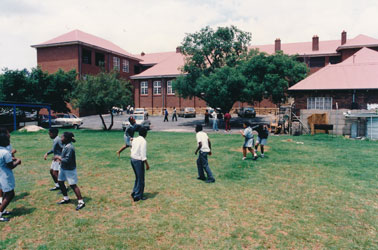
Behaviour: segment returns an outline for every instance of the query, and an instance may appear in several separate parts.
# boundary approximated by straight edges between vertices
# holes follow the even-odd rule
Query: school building
[[[178,97],[172,87],[172,81],[181,74],[180,68],[184,65],[184,58],[178,46],[175,51],[155,53],[142,53],[138,55],[131,54],[109,41],[78,30],[74,30],[45,42],[31,46],[37,50],[37,63],[43,70],[53,73],[60,68],[67,71],[75,68],[81,78],[88,74],[97,74],[103,68],[107,71],[116,70],[120,72],[121,77],[131,81],[134,87],[134,106],[148,109],[151,114],[160,114],[164,108],[173,109],[171,108],[194,107],[199,112],[203,111],[207,106],[205,102],[198,98],[186,99]],[[343,30],[340,39],[336,40],[323,41],[317,36],[313,36],[309,42],[289,43],[282,43],[280,39],[276,39],[272,44],[250,46],[250,49],[258,49],[262,52],[272,54],[278,51],[291,55],[296,55],[298,60],[307,64],[310,70],[310,76],[304,80],[310,79],[331,65],[337,65],[357,57],[356,53],[365,47],[378,52],[378,40],[364,35],[359,35],[351,39],[347,39],[347,33]],[[336,96],[332,98],[331,107],[334,107],[336,98],[343,99],[346,106],[351,105],[357,100],[364,100],[358,105],[365,108],[365,103],[371,100],[370,96],[377,96],[370,90],[360,94],[361,90],[354,87],[338,92],[332,92]],[[295,92],[294,85],[291,89],[296,101],[297,107],[304,108],[312,108],[308,104],[317,97],[326,97],[331,94],[315,89]],[[254,103],[256,110],[261,113],[273,110],[277,107],[268,100],[264,100],[259,103]],[[340,76],[331,74],[321,81],[327,85]],[[234,108],[249,106],[247,103],[235,103]],[[355,97],[357,92],[360,97]],[[367,57],[373,56],[369,54]]]

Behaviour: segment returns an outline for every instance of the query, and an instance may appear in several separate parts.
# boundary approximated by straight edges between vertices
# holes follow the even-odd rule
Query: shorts
[[[14,190],[15,186],[15,179],[12,171],[3,172],[2,170],[2,172],[0,175],[0,186],[2,190],[4,193],[9,192],[13,190]]]
[[[267,144],[267,138],[263,138],[257,137],[257,143],[264,146],[265,145]]]
[[[243,145],[243,148],[252,148],[254,145],[254,139],[252,138],[248,139],[245,139],[245,141]]]
[[[131,147],[131,137],[129,136],[124,135],[124,137],[125,145]]]
[[[78,180],[78,178],[76,168],[73,170],[67,170],[60,168],[59,174],[58,177],[58,181],[67,181],[69,185],[73,185],[77,184]]]
[[[58,161],[52,161],[51,165],[51,169],[54,171],[59,171],[60,169],[60,162]]]

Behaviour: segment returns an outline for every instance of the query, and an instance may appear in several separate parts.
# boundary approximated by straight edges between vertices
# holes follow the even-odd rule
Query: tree
[[[67,73],[60,69],[55,74],[49,74],[43,71],[39,67],[31,69],[30,73],[27,69],[19,70],[14,70],[4,69],[4,73],[0,76],[0,83],[2,92],[1,96],[4,101],[16,102],[45,103],[51,104],[52,109],[57,112],[67,112],[68,110],[66,105],[70,99],[70,95],[76,83],[76,71],[72,70]]]
[[[215,31],[209,27],[205,27],[198,32],[193,34],[188,34],[184,39],[181,49],[186,58],[185,64],[182,69],[183,75],[177,78],[173,85],[178,94],[184,98],[198,97],[207,102],[210,106],[222,108],[222,112],[228,112],[232,107],[236,100],[241,96],[245,82],[243,77],[240,73],[239,63],[246,58],[248,49],[248,45],[251,39],[251,34],[240,30],[233,26],[229,27],[220,27]]]
[[[243,62],[242,73],[247,80],[246,87],[240,100],[251,103],[255,101],[260,101],[265,98],[267,99],[271,99],[274,104],[281,104],[286,100],[288,88],[306,77],[308,72],[307,66],[303,63],[297,61],[295,56],[290,56],[279,52],[275,54],[269,55],[265,53],[256,53],[256,51],[252,51],[253,56],[250,56],[249,59]]]
[[[85,79],[79,81],[74,93],[73,105],[81,109],[92,110],[96,112],[100,117],[104,128],[104,130],[110,130],[113,126],[113,114],[111,111],[114,106],[122,107],[132,102],[132,96],[131,85],[129,82],[119,78],[118,74],[114,72],[110,73],[102,72],[95,76],[87,75]],[[111,115],[111,124],[107,127],[102,114],[109,112]]]

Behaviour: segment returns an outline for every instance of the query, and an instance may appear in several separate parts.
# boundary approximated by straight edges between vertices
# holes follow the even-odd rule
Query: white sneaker
[[[242,160],[246,160],[247,158],[248,157],[243,157]]]

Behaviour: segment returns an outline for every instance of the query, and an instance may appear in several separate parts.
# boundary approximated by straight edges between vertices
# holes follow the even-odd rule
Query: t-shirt
[[[136,124],[131,125],[133,124],[128,124],[125,131],[125,135],[128,137],[133,138],[134,136],[135,131],[138,131],[140,126],[135,123]]]
[[[131,152],[131,157],[132,159],[144,161],[147,160],[146,153],[147,155],[147,142],[144,137],[140,136],[136,137],[138,138],[133,139],[132,143]]]
[[[247,127],[247,129],[246,127],[243,133],[245,137],[245,140],[248,140],[253,138],[253,131],[251,127]]]
[[[7,165],[9,163],[13,161],[11,153],[8,151],[6,147],[0,147],[0,175],[4,175],[3,174],[7,175],[12,172],[12,169],[8,168]]]
[[[196,133],[196,139],[199,146],[200,141],[202,143],[202,147],[201,147],[200,151],[205,152],[209,152],[211,151],[209,145],[208,141],[208,137],[206,133],[202,131]]]
[[[5,147],[11,154],[13,149],[10,143],[7,147]]]
[[[61,157],[62,159],[61,164],[61,168],[65,170],[72,170],[76,169],[76,159],[74,145],[73,147],[72,143],[69,143],[64,146]]]
[[[260,126],[255,129],[258,133],[258,137],[262,139],[264,139],[268,138],[269,132],[266,128],[261,128]]]
[[[52,149],[48,152],[47,153],[48,155],[54,153],[52,154],[56,155],[60,156],[62,153],[63,147],[64,147],[60,137],[58,136],[56,136],[53,141],[53,145]]]

